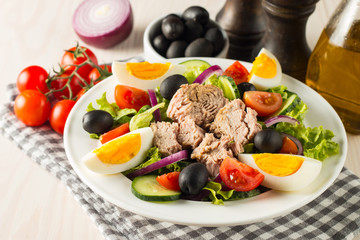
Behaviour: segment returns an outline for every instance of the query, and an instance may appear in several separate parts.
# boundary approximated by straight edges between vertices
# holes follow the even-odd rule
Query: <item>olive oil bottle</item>
[[[342,120],[347,131],[356,134],[360,134],[360,0],[343,0],[338,7],[326,27],[323,31],[310,57],[307,70],[306,83],[320,94],[332,105],[339,115]]]

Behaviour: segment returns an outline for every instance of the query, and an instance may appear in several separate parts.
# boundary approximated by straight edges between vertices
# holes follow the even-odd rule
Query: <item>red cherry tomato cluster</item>
[[[111,67],[106,65],[99,66],[96,56],[90,49],[81,46],[77,46],[66,50],[62,57],[59,71],[52,70],[54,73],[48,72],[43,68],[39,66],[29,66],[22,70],[18,76],[17,81],[17,87],[20,93],[15,99],[14,108],[14,112],[18,119],[28,126],[38,126],[42,125],[48,120],[53,130],[60,134],[63,134],[65,123],[68,116],[72,108],[76,102],[87,90],[100,81],[111,75]],[[50,103],[50,99],[56,100]]]

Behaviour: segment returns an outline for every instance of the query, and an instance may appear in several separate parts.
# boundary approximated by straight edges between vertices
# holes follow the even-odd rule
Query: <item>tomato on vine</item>
[[[53,92],[54,97],[59,100],[67,99],[75,97],[85,84],[75,75],[71,77],[71,75],[68,71],[57,76],[56,77],[56,78],[51,81],[50,86],[51,84],[51,89]],[[66,85],[69,80],[68,86],[66,86]],[[71,95],[69,89],[69,87],[71,91]]]
[[[59,134],[63,134],[66,121],[69,114],[76,102],[73,100],[65,99],[56,103],[53,107],[51,111],[49,119],[51,127]]]
[[[51,108],[51,105],[46,96],[38,90],[34,90],[28,89],[20,93],[16,98],[14,104],[14,110],[16,117],[20,120],[25,124],[29,126],[39,126],[43,124],[48,120]]]
[[[76,65],[80,65],[89,59],[96,65],[98,65],[98,62],[96,57],[94,53],[88,48],[86,48],[81,46],[77,46],[71,48],[66,51],[65,52],[62,58],[60,65],[65,68],[66,71],[71,73],[76,69]],[[77,72],[82,78],[87,79],[90,73],[94,67],[90,64],[86,64],[77,69]]]
[[[88,78],[88,82],[94,81],[94,86],[102,80],[111,75],[112,71],[111,69],[111,65],[106,65],[102,64],[104,65],[100,65],[100,68],[106,71],[102,74],[101,75],[97,68],[93,68],[89,74]],[[105,68],[106,66],[106,70]]]
[[[44,93],[48,92],[49,90],[46,84],[46,80],[48,76],[48,74],[46,70],[39,66],[33,65],[28,67],[27,67],[20,72],[17,79],[17,87],[20,93],[21,92],[30,89],[34,90],[38,90]]]

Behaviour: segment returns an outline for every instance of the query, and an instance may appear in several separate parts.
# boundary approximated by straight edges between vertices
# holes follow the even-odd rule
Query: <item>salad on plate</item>
[[[250,70],[246,69],[239,61],[235,61],[225,69],[200,59],[187,60],[179,64],[142,62],[138,63],[128,63],[114,62],[112,66],[113,75],[118,83],[114,89],[114,101],[109,101],[106,92],[96,102],[90,102],[82,119],[83,129],[98,143],[97,147],[83,157],[81,162],[89,170],[104,177],[115,174],[122,174],[131,180],[131,191],[136,197],[146,201],[167,202],[182,199],[198,201],[209,201],[215,204],[222,204],[226,201],[236,200],[253,197],[271,189],[278,191],[297,191],[305,188],[316,181],[324,162],[330,156],[339,153],[339,144],[333,141],[333,132],[320,126],[308,127],[304,121],[308,108],[297,93],[289,90],[282,83],[282,69],[275,56],[265,49],[261,49]]]

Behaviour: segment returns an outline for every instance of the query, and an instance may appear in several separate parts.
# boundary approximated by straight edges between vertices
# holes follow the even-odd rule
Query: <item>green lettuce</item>
[[[188,67],[183,75],[188,81],[190,84],[194,82],[197,77],[205,70],[209,67],[207,64],[203,64],[205,65],[198,66],[194,66],[190,68]]]
[[[291,135],[295,137],[300,141],[303,146],[304,150],[304,156],[310,157],[322,161],[328,157],[339,153],[339,144],[331,140],[336,135],[330,130],[324,129],[323,126],[315,127],[313,128],[309,127],[305,127],[304,124],[299,124],[293,125],[289,123],[282,122],[277,124],[275,128],[277,131],[286,133]]]
[[[146,127],[149,127],[151,122],[153,119],[153,112],[160,108],[164,107],[165,105],[165,103],[160,103],[150,108],[146,107],[141,113],[140,110],[142,110],[141,108],[139,111],[140,113],[137,114],[133,117],[131,119],[129,125],[130,131],[134,131],[134,130]]]
[[[203,189],[203,190],[207,190],[210,192],[209,197],[213,204],[218,205],[224,205],[223,201],[238,200],[253,197],[260,194],[261,190],[257,188],[250,191],[243,192],[239,192],[234,190],[223,191],[222,188],[222,184],[217,182],[209,181]]]
[[[106,93],[105,91],[101,97],[101,98],[97,99],[96,102],[98,106],[98,109],[101,110],[109,112],[113,118],[114,122],[114,127],[118,126],[124,123],[129,122],[132,116],[133,116],[138,112],[134,109],[120,109],[116,103],[109,103],[106,97]],[[92,105],[94,104],[90,103],[87,108],[87,111],[92,111],[97,109]]]
[[[148,150],[146,157],[143,161],[142,163],[137,166],[123,172],[124,175],[130,174],[136,170],[143,168],[149,165],[161,160],[162,158],[161,153],[160,153],[158,148],[157,147],[153,147]],[[188,165],[191,163],[184,161],[180,161],[175,163],[168,165],[163,168],[156,170],[155,169],[155,174],[160,175],[166,173],[177,171],[179,171],[179,172]]]
[[[165,104],[164,107],[159,109],[160,111],[161,120],[164,121],[172,121],[167,115],[167,111],[169,104],[170,101],[162,97],[160,93],[160,87],[158,87],[155,89],[155,93],[157,100],[158,103],[163,103]]]
[[[217,88],[223,89],[222,85],[217,75],[215,74],[214,74],[208,78],[205,82],[204,84],[209,85],[213,85],[219,87]]]

